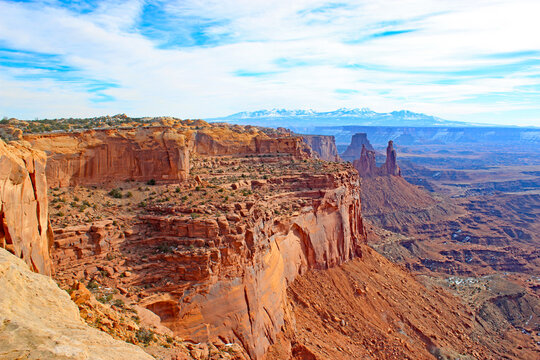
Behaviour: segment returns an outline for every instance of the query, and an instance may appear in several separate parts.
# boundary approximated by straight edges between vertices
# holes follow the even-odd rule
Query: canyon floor
[[[415,187],[399,179],[378,178],[363,180],[363,214],[372,225],[367,225],[378,235],[370,237],[370,245],[393,262],[405,267],[427,286],[436,285],[444,287],[470,306],[485,330],[500,334],[498,341],[487,346],[502,349],[501,355],[513,348],[531,348],[530,358],[538,357],[540,349],[539,337],[540,323],[540,264],[539,257],[540,233],[539,154],[534,147],[472,147],[466,150],[444,145],[399,147],[403,177],[421,186]]]

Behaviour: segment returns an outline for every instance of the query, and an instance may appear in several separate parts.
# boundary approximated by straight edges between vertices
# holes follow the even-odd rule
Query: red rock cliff
[[[33,148],[45,151],[48,155],[47,178],[50,187],[82,185],[98,185],[108,182],[132,180],[141,181],[147,181],[151,179],[169,181],[186,179],[189,172],[189,157],[185,134],[181,134],[174,130],[161,127],[151,127],[126,130],[93,130],[76,133],[68,133],[25,136],[25,140],[29,142]]]
[[[316,135],[302,135],[302,137],[307,144],[317,153],[320,159],[327,161],[342,161],[338,153],[336,145],[334,136]]]
[[[312,268],[325,269],[339,264],[360,255],[359,246],[364,240],[360,208],[358,180],[353,171],[343,173],[292,178],[277,178],[262,186],[276,186],[290,195],[285,195],[287,202],[306,202],[293,216],[277,216],[265,208],[271,207],[271,203],[251,204],[239,204],[221,209],[227,214],[214,220],[200,220],[176,216],[142,216],[141,220],[148,225],[136,247],[140,249],[165,238],[172,243],[185,245],[200,242],[204,245],[196,251],[179,251],[165,257],[156,257],[140,267],[140,282],[163,285],[154,288],[155,294],[142,300],[143,305],[161,317],[163,323],[184,338],[196,341],[206,341],[213,337],[241,343],[253,358],[261,358],[268,346],[274,342],[283,325],[287,305],[286,288],[297,276]],[[161,283],[165,276],[170,284]]]
[[[224,184],[219,189],[208,187],[195,192],[196,197],[204,197],[201,207],[193,208],[174,202],[169,206],[159,205],[146,208],[126,224],[127,232],[119,232],[110,220],[101,224],[68,227],[57,230],[54,257],[60,272],[72,276],[96,276],[98,269],[110,269],[115,275],[107,279],[114,286],[137,290],[138,303],[157,314],[163,324],[185,339],[201,342],[218,340],[241,343],[253,359],[262,359],[268,346],[275,342],[286,320],[288,308],[287,288],[297,276],[311,269],[327,269],[361,255],[360,246],[365,239],[361,215],[359,177],[351,165],[325,163],[315,160],[295,162],[275,156],[256,159],[249,157],[242,158],[252,166],[258,164],[270,173],[289,167],[293,169],[304,167],[301,173],[268,177],[258,174],[260,178],[244,180],[240,183]],[[225,172],[241,165],[236,158],[220,159],[220,163],[230,162],[230,166],[221,165]],[[218,196],[229,192],[243,197],[228,202]],[[207,169],[208,159],[203,158],[195,169]],[[117,277],[127,265],[130,273],[127,277]],[[321,170],[318,166],[334,166],[333,170]],[[254,193],[246,201],[243,194]]]
[[[17,143],[7,144],[0,140],[0,195],[0,247],[4,248],[21,258],[29,265],[32,270],[40,273],[50,275],[52,271],[49,248],[52,243],[52,231],[49,225],[48,213],[47,184],[45,175],[46,157],[42,152],[31,150]]]
[[[104,129],[67,133],[52,133],[40,135],[27,135],[23,138],[35,149],[45,151],[49,157],[46,170],[49,187],[59,187],[81,185],[101,185],[105,183],[131,180],[138,181],[147,181],[151,179],[166,182],[182,182],[189,177],[189,160],[191,155],[267,154],[289,154],[298,159],[311,158],[312,151],[299,136],[285,136],[277,137],[269,136],[257,128],[236,126],[213,126],[203,122],[180,126],[171,127],[161,126],[154,126],[126,129]]]

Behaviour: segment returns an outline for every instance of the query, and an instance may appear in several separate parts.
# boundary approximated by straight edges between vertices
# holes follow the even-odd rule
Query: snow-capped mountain
[[[401,126],[414,127],[437,126],[468,126],[473,124],[446,120],[432,116],[405,110],[395,111],[388,113],[378,113],[368,108],[356,108],[352,109],[346,108],[342,108],[334,111],[323,112],[319,112],[312,110],[291,110],[283,109],[261,110],[250,112],[241,112],[221,118],[206,119],[213,122],[218,121],[244,125],[253,125],[271,127],[286,127],[294,129],[299,129],[317,126],[343,126],[347,125],[368,126]]]

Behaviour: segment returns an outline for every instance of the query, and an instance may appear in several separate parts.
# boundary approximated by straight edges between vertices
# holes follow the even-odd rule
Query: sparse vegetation
[[[123,198],[123,195],[120,189],[116,188],[114,189],[113,189],[108,193],[111,197],[119,199]]]

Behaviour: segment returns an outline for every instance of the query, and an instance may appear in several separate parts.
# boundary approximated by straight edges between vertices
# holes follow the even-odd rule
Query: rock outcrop
[[[69,295],[58,287],[51,278],[31,272],[25,263],[3,249],[0,249],[0,288],[2,292],[0,300],[0,358],[8,360],[23,359],[72,359],[76,360],[85,359],[132,359],[149,360],[153,358],[138,347],[116,340],[105,333],[90,327],[83,322],[79,315],[79,311],[76,304],[72,302]]]
[[[238,126],[218,126],[203,128],[194,132],[192,147],[192,153],[199,155],[209,155],[213,156],[218,155],[259,154],[289,154],[298,159],[311,157],[311,150],[302,140],[301,136],[292,136],[288,135],[275,137],[269,136],[257,128],[249,126],[244,127]]]
[[[360,209],[360,192],[358,176],[352,166],[311,160],[291,163],[290,158],[262,157],[269,163],[250,157],[232,158],[227,168],[224,159],[218,173],[226,173],[241,166],[243,159],[252,166],[259,163],[268,173],[251,172],[257,179],[243,180],[241,187],[236,183],[194,190],[202,205],[195,207],[182,206],[177,202],[167,205],[148,206],[133,219],[122,224],[127,230],[118,234],[118,228],[109,222],[91,227],[67,227],[57,232],[54,257],[60,273],[69,276],[92,278],[106,273],[106,286],[123,288],[128,293],[136,292],[137,303],[160,316],[161,323],[171,329],[177,336],[197,342],[221,341],[241,344],[253,359],[262,359],[268,346],[275,342],[285,322],[288,306],[287,289],[297,276],[311,269],[325,269],[336,266],[361,255],[360,245],[366,242]],[[193,171],[197,172],[208,167],[209,159],[195,161]],[[288,173],[292,168],[301,173],[276,175],[278,170]],[[201,174],[200,184],[212,179]],[[238,200],[227,202],[223,194]]]
[[[326,161],[332,161],[336,162],[341,161],[341,159],[338,153],[336,145],[334,136],[316,135],[302,135],[302,137],[307,144],[317,153],[319,158]]]
[[[100,129],[77,132],[51,133],[36,135],[25,135],[24,139],[32,148],[46,152],[48,156],[46,172],[49,187],[60,187],[82,185],[98,185],[126,181],[144,181],[155,180],[159,182],[183,182],[189,177],[190,157],[198,155],[263,154],[278,154],[291,155],[297,160],[312,157],[312,151],[302,140],[300,136],[273,134],[269,135],[257,128],[248,126],[209,125],[203,121],[186,121],[175,126],[149,126],[133,128]]]
[[[48,211],[47,184],[45,175],[46,157],[44,153],[29,149],[15,142],[9,145],[0,140],[0,209],[0,247],[4,248],[21,258],[29,265],[32,270],[40,273],[50,275],[52,271],[49,249],[52,244],[52,231],[49,224]]]
[[[376,166],[376,156],[375,151],[369,150],[363,144],[360,158],[354,161],[353,164],[358,171],[361,177],[382,176],[401,176],[401,170],[397,164],[397,155],[396,151],[393,147],[393,141],[389,141],[387,148],[387,156],[384,164],[379,167]]]
[[[401,175],[401,171],[398,165],[397,164],[397,153],[395,149],[393,147],[393,141],[389,141],[388,143],[387,150],[387,155],[385,163],[383,164],[383,168],[382,170],[384,175],[402,176]]]
[[[84,185],[99,185],[109,182],[127,181],[131,180],[140,181],[146,181],[153,179],[160,181],[181,181],[187,178],[189,171],[189,154],[185,135],[174,130],[161,127],[150,127],[125,130],[116,129],[104,130],[92,130],[75,133],[52,133],[40,135],[27,135],[24,139],[30,143],[33,148],[45,151],[48,155],[48,160],[46,172],[50,187]]]
[[[374,149],[368,139],[366,133],[357,133],[352,136],[350,145],[347,148],[344,153],[340,154],[343,160],[352,162],[357,159],[361,157],[362,148],[365,146],[367,150],[374,151]]]

